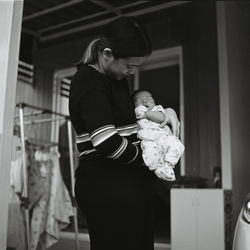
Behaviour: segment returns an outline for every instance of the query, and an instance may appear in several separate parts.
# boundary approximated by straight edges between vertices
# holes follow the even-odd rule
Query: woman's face
[[[137,67],[141,65],[146,61],[147,57],[136,57],[122,58],[116,59],[112,56],[111,56],[108,58],[109,59],[104,61],[103,66],[104,72],[110,77],[116,80],[119,80],[130,75],[133,75],[135,72]]]

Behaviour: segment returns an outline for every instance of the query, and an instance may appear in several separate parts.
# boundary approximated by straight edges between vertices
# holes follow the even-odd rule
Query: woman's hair
[[[115,59],[116,58],[141,57],[150,55],[152,51],[151,41],[146,31],[143,27],[135,17],[121,16],[108,23],[103,27],[103,35],[96,39],[92,40],[86,49],[83,56],[81,60],[78,64],[92,64],[97,62],[98,58],[98,52],[102,52],[106,48],[110,48]]]

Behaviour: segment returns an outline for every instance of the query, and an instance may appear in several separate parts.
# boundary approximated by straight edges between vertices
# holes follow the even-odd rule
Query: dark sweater
[[[137,133],[138,128],[136,122],[136,118],[134,112],[134,106],[131,100],[128,87],[128,83],[126,79],[118,80],[113,80],[102,74],[90,66],[83,65],[74,76],[71,82],[69,101],[69,107],[70,117],[77,134],[76,140],[81,159],[94,159],[97,157],[109,158],[122,163],[130,164],[141,161],[141,150],[138,144]]]

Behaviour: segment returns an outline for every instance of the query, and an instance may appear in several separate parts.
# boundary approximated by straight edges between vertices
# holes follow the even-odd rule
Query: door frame
[[[72,68],[67,68],[55,71],[53,77],[53,81],[52,100],[52,110],[56,112],[61,113],[60,106],[60,98],[61,80],[66,77],[73,75],[76,71],[75,67],[70,67]],[[59,131],[60,121],[56,121],[52,124],[51,131],[51,141],[58,142],[59,140]]]

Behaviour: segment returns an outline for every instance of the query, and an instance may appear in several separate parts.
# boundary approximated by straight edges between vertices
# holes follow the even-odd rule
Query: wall
[[[212,173],[213,167],[220,164],[220,146],[219,113],[218,77],[216,27],[215,4],[208,1],[200,3],[195,2],[164,10],[139,17],[146,27],[152,39],[154,49],[159,49],[176,45],[182,45],[184,53],[184,74],[185,96],[185,118],[186,174],[212,178]],[[44,44],[40,45],[40,49],[34,54],[34,62],[39,68],[48,67],[53,70],[70,67],[81,58],[83,50],[90,38],[98,34],[100,27],[91,31],[86,31],[81,34],[77,34],[71,39],[66,37],[61,41],[55,41],[48,44]],[[52,80],[49,76],[46,81],[52,84]]]
[[[216,28],[216,13],[214,4],[208,2],[196,3],[198,2],[173,8],[166,11],[162,11],[157,13],[155,18],[151,17],[152,21],[147,26],[153,41],[156,50],[166,46],[183,45],[184,72],[185,110],[185,139],[186,173],[189,175],[199,176],[211,179],[213,174],[213,167],[221,164],[220,153],[219,109],[218,69],[217,43]],[[145,22],[151,18],[145,17]]]
[[[40,68],[35,68],[35,75],[34,84],[30,84],[20,81],[17,82],[16,99],[16,104],[23,102],[28,104],[46,109],[51,109],[52,103],[52,84],[51,80],[53,76],[53,71],[47,68],[43,68],[39,67]],[[51,123],[43,123],[41,124],[30,124],[25,126],[25,136],[35,138],[46,140],[50,140],[51,127]],[[29,119],[39,119],[43,118],[50,117],[50,115],[41,115],[43,116],[29,117]],[[34,109],[25,108],[24,111],[25,113],[35,111]],[[18,114],[18,108],[16,108],[15,113]]]
[[[241,3],[237,3],[233,1],[226,4],[226,24],[227,46],[229,81],[230,120],[231,130],[231,148],[232,176],[233,198],[233,215],[234,221],[233,225],[235,225],[237,216],[243,203],[245,196],[250,190],[250,163],[249,159],[250,137],[250,100],[249,96],[250,90],[250,61],[249,57],[250,53],[250,31],[249,27],[250,23],[250,5],[244,4],[241,0]]]

